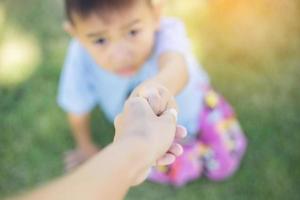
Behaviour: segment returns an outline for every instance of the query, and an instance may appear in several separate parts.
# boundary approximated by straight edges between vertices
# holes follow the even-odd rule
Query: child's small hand
[[[175,107],[177,111],[177,107],[173,96],[166,87],[159,83],[158,82],[149,80],[149,81],[144,82],[136,88],[134,90],[131,95],[131,97],[142,97],[146,99],[150,105],[155,114],[159,116],[160,115],[169,107]]]

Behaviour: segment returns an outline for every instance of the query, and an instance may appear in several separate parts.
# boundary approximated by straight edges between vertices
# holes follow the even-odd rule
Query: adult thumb
[[[159,118],[166,121],[167,122],[174,123],[174,125],[176,125],[178,117],[178,113],[176,109],[172,108],[168,109],[164,112],[163,112]]]

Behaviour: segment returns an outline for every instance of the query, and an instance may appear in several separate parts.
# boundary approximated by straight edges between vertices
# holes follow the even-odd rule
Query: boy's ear
[[[70,35],[70,36],[75,37],[76,33],[74,27],[71,22],[67,21],[64,21],[63,26],[64,31]]]

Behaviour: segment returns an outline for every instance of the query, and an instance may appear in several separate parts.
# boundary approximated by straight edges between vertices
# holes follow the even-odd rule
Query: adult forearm
[[[41,200],[39,199],[48,200],[63,200],[67,199],[78,200],[84,199],[95,200],[103,199],[108,200],[118,200],[123,199],[131,185],[138,176],[140,172],[145,170],[149,165],[150,162],[147,158],[147,153],[144,147],[138,140],[132,139],[128,139],[116,143],[109,146],[83,166],[72,174],[67,176],[40,189],[30,195],[17,199],[20,200]]]

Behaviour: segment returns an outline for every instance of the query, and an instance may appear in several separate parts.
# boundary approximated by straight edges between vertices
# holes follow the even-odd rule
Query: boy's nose
[[[113,63],[115,67],[119,68],[121,66],[125,66],[129,64],[132,58],[132,54],[128,47],[123,46],[119,45],[113,49],[111,54],[110,59]]]

